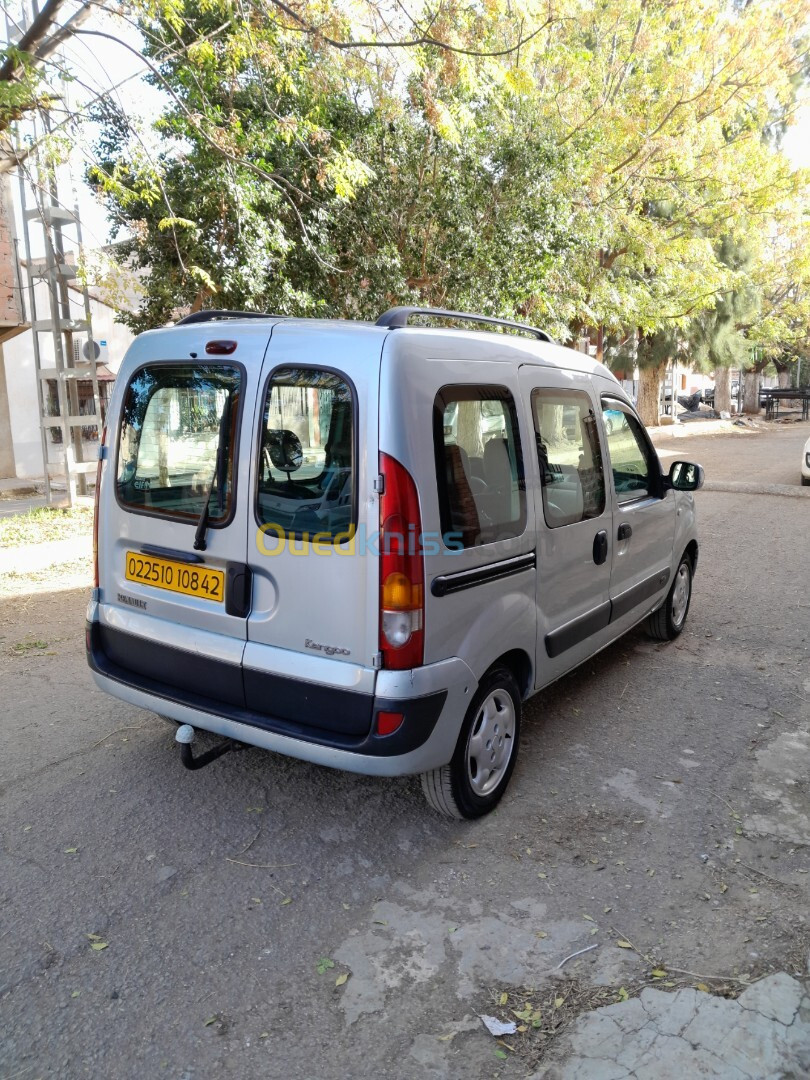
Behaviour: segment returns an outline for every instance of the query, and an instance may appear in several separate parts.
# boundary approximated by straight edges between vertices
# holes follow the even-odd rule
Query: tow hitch
[[[244,744],[228,739],[196,758],[192,754],[192,743],[196,733],[192,726],[184,724],[177,728],[175,740],[180,747],[180,754],[182,763],[188,770],[196,770],[201,769],[226,753],[246,749]]]

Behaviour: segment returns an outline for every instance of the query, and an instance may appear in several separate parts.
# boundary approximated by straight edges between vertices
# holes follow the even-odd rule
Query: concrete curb
[[[0,575],[12,572],[26,573],[44,570],[56,565],[74,562],[92,556],[92,537],[88,535],[64,540],[6,548],[0,548]]]
[[[722,481],[712,481],[706,480],[702,490],[708,491],[762,495],[770,495],[800,498],[810,498],[810,488],[798,486],[775,484],[760,484],[744,482]]]

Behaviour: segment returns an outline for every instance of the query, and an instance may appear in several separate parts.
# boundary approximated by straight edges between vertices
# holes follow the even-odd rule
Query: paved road
[[[698,496],[703,548],[688,627],[678,642],[663,647],[636,631],[529,703],[521,757],[508,795],[497,812],[478,824],[444,822],[428,810],[414,781],[361,779],[255,751],[228,756],[197,775],[182,771],[165,723],[94,691],[84,664],[82,630],[85,591],[40,583],[38,593],[0,598],[0,674],[3,754],[0,758],[0,1077],[29,1078],[304,1078],[522,1077],[537,1063],[531,1030],[507,1058],[474,1015],[545,994],[553,976],[576,976],[578,991],[620,996],[663,964],[676,986],[734,986],[770,971],[804,972],[810,943],[810,786],[810,559],[807,500],[702,491]],[[677,451],[730,473],[742,459],[775,478],[792,437],[779,433],[735,440],[684,438]],[[593,943],[598,947],[555,971],[562,958]]]

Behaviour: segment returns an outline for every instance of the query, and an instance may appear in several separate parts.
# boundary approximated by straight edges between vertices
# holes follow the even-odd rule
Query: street
[[[482,1013],[512,1018],[528,1001],[565,1014],[618,1000],[647,984],[729,994],[771,971],[806,975],[810,945],[810,498],[739,492],[736,482],[799,486],[799,453],[810,427],[797,422],[761,433],[659,439],[662,460],[695,459],[726,489],[697,493],[701,553],[687,628],[674,644],[656,644],[639,628],[526,704],[520,760],[501,807],[478,823],[449,823],[428,810],[416,779],[380,780],[339,773],[252,749],[228,755],[197,774],[182,769],[169,724],[96,691],[84,659],[85,588],[41,579],[31,593],[16,584],[0,596],[0,674],[3,750],[0,760],[0,1078],[185,1078],[476,1078],[537,1076],[556,1051],[540,1025],[498,1043],[477,1018]]]

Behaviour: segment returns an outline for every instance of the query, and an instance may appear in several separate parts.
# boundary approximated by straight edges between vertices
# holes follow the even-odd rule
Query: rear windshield
[[[352,389],[346,380],[336,373],[320,369],[287,367],[276,370],[270,382],[264,404],[261,433],[257,509],[259,523],[277,535],[304,536],[324,542],[348,540],[354,525],[355,445]]]
[[[209,494],[209,520],[212,525],[228,523],[233,509],[234,449],[238,430],[241,372],[237,367],[191,363],[173,364],[150,364],[136,371],[127,388],[121,417],[117,472],[117,494],[119,502],[129,509],[186,520],[199,518]]]

